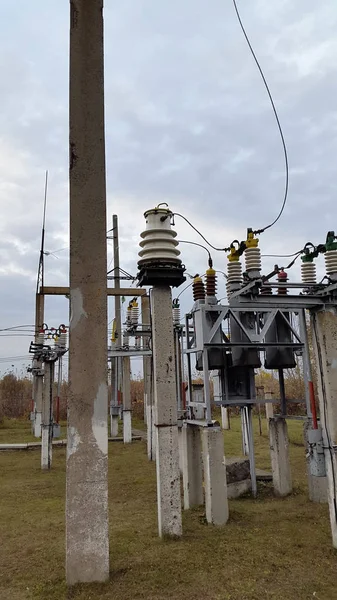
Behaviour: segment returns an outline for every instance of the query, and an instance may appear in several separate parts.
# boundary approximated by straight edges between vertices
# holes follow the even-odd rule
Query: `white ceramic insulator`
[[[131,309],[127,309],[126,318],[126,324],[129,325],[131,324]]]
[[[337,278],[337,250],[330,250],[326,252],[324,256],[325,258],[326,274],[331,277],[332,275],[334,280],[336,280]]]
[[[261,251],[259,247],[254,247],[250,248],[246,248],[245,253],[245,268],[248,273],[251,271],[260,271],[261,269]]]
[[[180,307],[175,307],[172,309],[173,317],[173,324],[176,325],[180,325],[181,316]]]
[[[139,310],[138,306],[136,306],[131,308],[131,321],[132,325],[138,325],[139,319]]]
[[[316,273],[316,264],[313,262],[302,262],[301,267],[301,274],[302,282],[305,284],[314,284],[317,282]]]
[[[233,262],[228,262],[227,271],[227,287],[228,287],[230,283],[236,283],[241,284],[242,282],[242,266],[241,262],[237,261]]]
[[[167,208],[150,209],[145,213],[146,223],[146,229],[141,234],[142,240],[140,243],[141,249],[139,253],[140,258],[139,263],[140,265],[149,261],[154,262],[158,261],[160,262],[169,260],[171,262],[181,264],[179,257],[180,253],[177,247],[179,243],[174,239],[177,234],[172,228],[170,218],[171,213]],[[161,220],[162,217],[166,217],[165,220]]]

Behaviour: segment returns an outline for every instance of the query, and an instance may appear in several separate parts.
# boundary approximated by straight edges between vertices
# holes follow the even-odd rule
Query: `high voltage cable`
[[[285,163],[285,187],[284,196],[280,211],[275,219],[268,225],[253,232],[259,234],[272,227],[280,218],[284,210],[288,196],[289,180],[289,169],[287,149],[282,129],[276,108],[273,99],[272,95],[265,77],[259,62],[251,44],[242,22],[236,2],[236,0],[233,0],[235,10],[240,26],[250,50],[259,71],[269,97],[270,102],[272,107],[279,131],[282,143]]]

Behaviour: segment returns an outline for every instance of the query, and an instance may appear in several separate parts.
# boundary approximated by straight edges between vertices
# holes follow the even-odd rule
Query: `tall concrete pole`
[[[122,361],[123,369],[123,437],[124,443],[132,443],[132,421],[131,388],[131,372],[130,357],[124,356]]]
[[[328,499],[333,546],[337,549],[337,456],[336,452],[337,442],[337,405],[336,401],[337,395],[337,313],[335,309],[317,311],[311,313],[312,330],[317,370],[320,413],[320,423],[322,427],[323,442],[327,479]]]
[[[68,404],[67,475],[66,498],[66,575],[68,585],[83,582],[106,581],[109,577],[108,501],[108,430],[107,423],[108,401],[107,370],[107,319],[106,194],[104,115],[103,6],[103,0],[70,0],[71,15],[70,40],[70,298],[71,308],[69,358],[69,375],[70,391]]]
[[[155,439],[154,416],[153,393],[153,375],[152,358],[149,356],[144,356],[143,361],[144,400],[146,416],[147,434],[147,442],[148,460],[155,460]],[[150,304],[148,296],[142,296],[141,299],[142,324],[144,329],[146,328],[150,329],[151,325]],[[149,349],[148,338],[143,336],[143,350]]]
[[[174,339],[172,309],[172,298],[171,287],[157,286],[153,288],[151,299],[152,309],[152,330],[154,369],[154,388],[155,410],[157,490],[159,535],[180,536],[182,531],[178,437],[177,412],[174,349]]]
[[[111,360],[111,392],[110,417],[111,428],[110,433],[111,437],[116,437],[118,434],[119,410],[118,403],[118,390],[120,389],[121,371],[121,359],[117,357]],[[114,275],[114,286],[116,289],[120,289],[119,254],[118,218],[118,215],[113,215],[112,225],[113,239]],[[115,313],[117,337],[116,347],[121,347],[121,300],[119,296],[115,296],[114,300],[115,304]]]
[[[35,437],[41,437],[42,409],[43,379],[43,377],[36,372],[42,371],[42,362],[38,360],[34,359],[34,364],[33,364],[35,372],[33,372],[34,410],[33,432]],[[35,317],[35,343],[38,343],[39,333],[44,322],[44,295],[36,292]]]

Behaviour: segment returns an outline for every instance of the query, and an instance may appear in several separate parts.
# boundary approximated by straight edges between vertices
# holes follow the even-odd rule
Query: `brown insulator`
[[[194,301],[199,300],[204,300],[205,298],[205,289],[204,284],[200,276],[196,275],[194,278],[193,283],[193,299]]]
[[[273,292],[272,291],[271,284],[267,281],[262,285],[261,290],[261,295],[265,295],[267,296],[272,295]]]
[[[288,281],[288,277],[286,272],[282,269],[281,268],[278,274],[278,282],[283,284],[287,282]],[[278,290],[278,295],[287,295],[288,293],[288,289],[285,287],[279,287]]]
[[[209,268],[206,272],[206,296],[215,296],[216,294],[216,283],[217,285],[216,276],[216,272],[213,268]]]

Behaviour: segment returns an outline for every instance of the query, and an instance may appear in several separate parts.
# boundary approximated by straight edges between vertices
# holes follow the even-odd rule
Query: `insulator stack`
[[[139,309],[138,305],[134,304],[136,305],[132,305],[131,310],[131,314],[130,319],[131,317],[131,323],[133,326],[137,326],[139,322]]]
[[[129,336],[125,331],[123,334],[123,346],[128,347],[129,345]]]
[[[302,262],[301,267],[301,277],[303,284],[311,285],[317,283],[316,272],[316,265],[315,263],[311,261],[312,262]]]
[[[259,247],[248,247],[245,251],[245,269],[248,274],[251,278],[257,278],[260,276],[261,266],[261,252]]]
[[[172,312],[173,318],[173,324],[176,326],[180,325],[181,316],[180,307],[180,306],[173,306]]]
[[[55,346],[57,346],[59,348],[65,349],[67,344],[67,333],[65,332],[61,332],[59,336],[55,342]]]
[[[204,284],[200,276],[198,275],[194,277],[192,288],[193,286],[193,300],[195,301],[200,300],[204,300],[205,298],[205,289]]]
[[[283,284],[287,282],[288,281],[288,277],[286,272],[285,271],[281,269],[278,274],[278,282]],[[287,295],[288,293],[288,289],[285,287],[279,287],[278,290],[278,295]]]
[[[266,281],[261,288],[261,295],[265,296],[269,296],[273,294],[272,290],[271,285],[268,281]]]
[[[127,308],[126,319],[126,323],[127,325],[131,325],[131,306],[128,306]]]
[[[216,276],[216,272],[213,268],[209,268],[206,272],[206,296],[210,296],[214,297],[216,294],[217,280]]]
[[[337,281],[337,250],[327,250],[324,256],[325,258],[326,273],[329,278],[334,281]]]
[[[227,267],[227,281],[226,285],[227,293],[228,297],[232,291],[233,292],[241,288],[242,282],[242,265],[240,261],[229,261]]]

